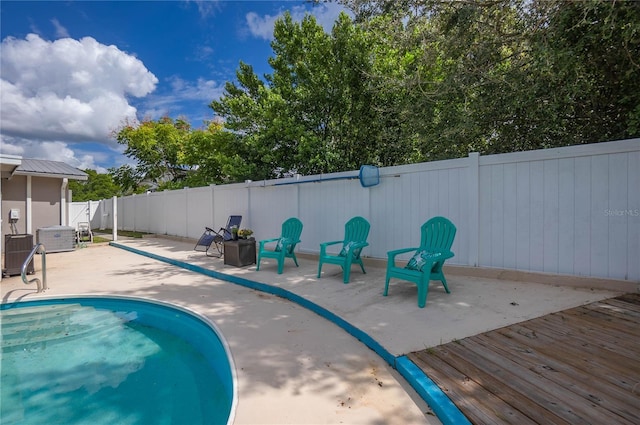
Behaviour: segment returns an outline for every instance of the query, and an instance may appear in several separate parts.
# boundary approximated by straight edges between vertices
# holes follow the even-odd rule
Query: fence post
[[[117,196],[113,196],[113,206],[112,208],[113,214],[112,235],[113,241],[117,241],[117,237],[118,215]]]
[[[94,226],[93,219],[94,215],[93,204],[94,203],[90,200],[86,202],[88,202],[87,213],[87,223],[88,221],[91,229],[95,228]]]
[[[168,233],[168,203],[169,191],[170,190],[166,189],[162,191],[162,223],[163,229],[162,234],[167,235]]]
[[[245,180],[245,186],[244,190],[246,191],[247,197],[247,210],[248,222],[245,224],[246,228],[253,228],[251,221],[251,180]]]
[[[480,153],[476,152],[469,152],[468,178],[469,196],[469,215],[469,253],[468,264],[474,267],[478,267],[479,263],[479,234],[480,230],[479,219],[480,210],[479,162]]]
[[[215,222],[215,211],[216,205],[215,200],[216,190],[216,186],[215,184],[211,184],[210,183],[209,188],[211,192],[211,213],[209,225],[214,228]]]

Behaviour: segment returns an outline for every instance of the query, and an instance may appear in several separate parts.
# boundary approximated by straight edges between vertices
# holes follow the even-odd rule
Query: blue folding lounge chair
[[[218,232],[206,226],[205,231],[198,241],[194,249],[196,251],[204,251],[207,256],[216,257],[220,258],[223,255],[224,241],[231,240],[232,236],[231,229],[234,227],[239,227],[242,220],[242,216],[236,215],[230,215],[226,227],[220,228]],[[209,251],[212,245],[213,245],[217,252],[217,254],[210,254]]]

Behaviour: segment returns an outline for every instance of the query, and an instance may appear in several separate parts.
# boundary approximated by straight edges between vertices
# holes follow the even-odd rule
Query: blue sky
[[[195,128],[214,117],[208,104],[222,95],[225,81],[233,81],[240,60],[250,64],[259,75],[271,72],[267,59],[273,54],[270,46],[274,21],[288,10],[297,21],[310,12],[328,32],[342,8],[333,3],[314,6],[304,1],[54,1],[2,1],[0,5],[0,34],[2,42],[0,53],[0,149],[2,153],[32,158],[58,160],[81,169],[91,168],[101,172],[133,161],[121,154],[125,147],[117,144],[111,135],[125,120],[185,116]]]

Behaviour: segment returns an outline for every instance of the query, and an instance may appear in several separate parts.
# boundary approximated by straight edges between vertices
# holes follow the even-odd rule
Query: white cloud
[[[51,20],[51,22],[54,26],[56,31],[56,36],[59,38],[66,38],[70,36],[68,30],[63,26],[62,26],[58,20],[54,18],[54,19]]]
[[[37,144],[31,152],[35,152],[36,156],[42,158],[46,158],[51,160],[60,161],[80,169],[95,168],[95,163],[94,165],[93,160],[90,156],[85,155],[81,158],[77,158],[73,150],[69,148],[67,144],[63,142],[43,142]]]
[[[338,18],[341,12],[345,13],[353,19],[354,15],[350,10],[337,3],[328,3],[326,4],[318,5],[313,7],[310,12],[312,14],[315,16],[317,22],[323,27],[326,32],[330,32],[332,29],[335,22]]]
[[[171,80],[171,84],[174,96],[181,99],[188,100],[202,100],[208,102],[214,99],[218,99],[222,94],[224,90],[224,87],[215,81],[198,78],[194,85],[193,82],[184,80],[174,76]]]
[[[201,106],[207,106],[213,99],[218,99],[224,94],[224,84],[221,84],[216,81],[199,78],[195,81],[185,80],[177,76],[171,76],[167,81],[170,92],[162,95],[160,94],[149,96],[143,103],[139,112],[141,118],[155,120],[165,116],[173,116],[180,115],[186,105],[190,105],[197,104]],[[209,119],[212,113],[207,109],[210,113],[200,118]]]
[[[208,61],[214,54],[214,49],[208,46],[198,46],[196,47],[195,58],[199,61]]]
[[[63,38],[53,41],[47,41],[34,34],[30,34],[23,40],[8,36],[2,42],[0,93],[0,149],[2,153],[20,155],[24,157],[57,160],[82,169],[90,168],[105,172],[96,162],[101,162],[107,157],[120,157],[123,149],[111,138],[112,133],[126,120],[135,120],[137,111],[128,101],[129,96],[144,97],[155,89],[158,80],[138,59],[114,46],[104,45],[89,37],[78,40]],[[66,29],[53,20],[59,34],[65,33]],[[92,145],[91,154],[84,153],[84,146]]]
[[[261,16],[254,12],[251,12],[246,15],[246,20],[248,27],[249,31],[253,36],[264,39],[269,40],[273,39],[273,30],[275,21],[282,16],[281,14],[273,16],[271,15],[267,15]]]
[[[354,15],[339,4],[331,3],[315,5],[310,10],[304,6],[295,6],[289,10],[293,20],[300,22],[308,14],[314,15],[317,23],[321,25],[326,32],[330,32],[336,20],[341,12],[345,12],[352,16]],[[258,38],[269,40],[273,39],[273,30],[275,21],[283,16],[284,11],[274,15],[260,15],[254,12],[248,13],[245,18],[250,34]]]
[[[141,61],[113,46],[102,45],[90,36],[79,40],[65,38],[47,42],[35,34],[29,34],[24,40],[8,37],[2,41],[2,55],[0,59],[2,78],[0,82],[0,106],[2,113],[0,120],[0,132],[3,136],[3,145],[8,141],[7,137],[29,140],[64,142],[85,141],[113,143],[109,134],[126,119],[136,119],[136,109],[128,103],[127,96],[143,97],[154,90],[158,80],[144,65]]]
[[[219,0],[186,0],[187,3],[195,3],[201,16],[205,18],[212,15],[216,13],[221,9]]]

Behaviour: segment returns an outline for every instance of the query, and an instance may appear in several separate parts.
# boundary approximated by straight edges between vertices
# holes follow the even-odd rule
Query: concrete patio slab
[[[439,282],[431,282],[426,308],[417,307],[417,290],[414,284],[397,280],[391,280],[388,297],[382,296],[385,279],[385,268],[368,266],[364,275],[357,266],[353,266],[350,284],[343,284],[341,270],[338,266],[324,265],[321,279],[317,278],[317,260],[299,257],[300,267],[296,267],[291,260],[287,260],[283,274],[278,275],[275,259],[263,259],[260,272],[254,265],[240,268],[223,264],[222,259],[207,257],[200,252],[194,252],[190,243],[166,240],[162,238],[146,238],[118,242],[137,249],[220,272],[285,289],[327,309],[368,334],[396,356],[437,345],[550,313],[618,295],[621,291],[612,291],[593,288],[533,283],[529,281],[501,280],[453,274],[447,274],[451,294],[446,294]]]

